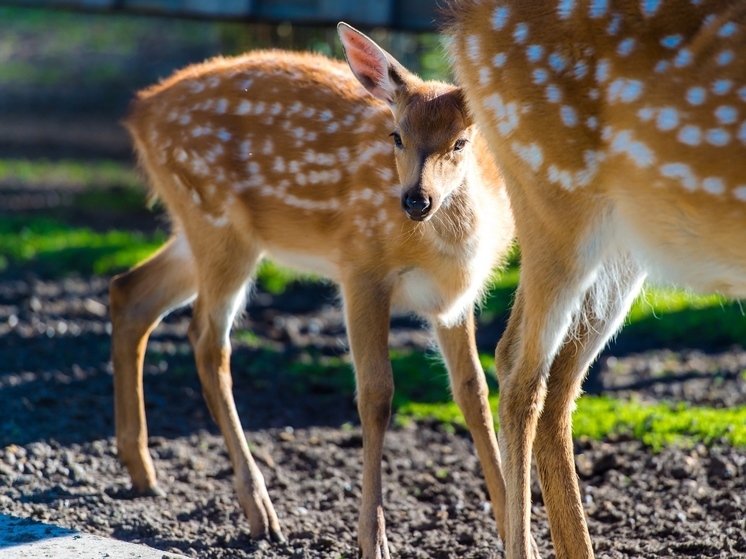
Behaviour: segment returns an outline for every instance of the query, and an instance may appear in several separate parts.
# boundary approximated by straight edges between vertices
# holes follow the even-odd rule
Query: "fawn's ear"
[[[397,61],[367,36],[345,23],[341,21],[337,27],[338,33],[343,46],[346,59],[354,75],[367,91],[393,108],[396,103],[397,96],[406,90],[408,81],[412,78],[411,74]]]

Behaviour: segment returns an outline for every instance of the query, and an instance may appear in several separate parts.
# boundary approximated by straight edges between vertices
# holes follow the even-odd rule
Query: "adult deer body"
[[[746,5],[741,2],[714,1],[516,0],[467,0],[452,3],[450,54],[470,109],[505,175],[522,252],[521,281],[509,325],[496,351],[500,387],[500,439],[507,490],[507,557],[515,559],[529,556],[530,483],[530,454],[534,451],[558,559],[593,557],[574,470],[570,414],[588,366],[618,327],[647,275],[703,291],[717,291],[735,298],[746,296],[746,64]]]
[[[382,442],[390,417],[393,383],[388,351],[389,312],[393,305],[429,318],[445,359],[456,398],[473,433],[498,521],[502,522],[503,484],[487,391],[474,342],[473,306],[494,267],[504,258],[515,233],[502,181],[488,150],[465,113],[459,91],[450,84],[420,81],[369,39],[346,25],[340,25],[340,35],[355,78],[344,64],[317,55],[270,51],[194,65],[140,94],[126,123],[154,193],[164,202],[175,227],[171,240],[155,256],[111,282],[112,338],[118,451],[138,492],[159,492],[154,466],[148,451],[142,388],[142,364],[148,336],[165,312],[194,300],[194,314],[189,331],[201,383],[210,410],[224,435],[236,476],[237,493],[254,537],[284,538],[260,472],[250,454],[233,401],[231,389],[229,330],[259,259],[265,255],[296,268],[315,271],[340,283],[357,382],[359,412],[363,427],[364,468],[359,540],[364,558],[388,557],[382,504],[381,477]]]

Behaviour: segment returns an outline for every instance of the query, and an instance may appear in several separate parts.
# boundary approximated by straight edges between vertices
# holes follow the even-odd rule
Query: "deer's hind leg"
[[[112,358],[114,386],[117,446],[119,456],[130,474],[133,488],[138,493],[156,495],[162,493],[157,485],[155,469],[148,450],[143,388],[143,363],[148,337],[164,315],[171,310],[188,303],[196,294],[197,286],[193,260],[190,248],[183,234],[177,233],[158,253],[130,271],[113,278],[110,285],[110,310],[112,325]]]
[[[587,291],[572,334],[553,361],[547,384],[547,395],[537,429],[534,450],[557,559],[569,559],[582,556],[580,550],[591,544],[586,530],[578,530],[579,526],[586,527],[575,469],[572,438],[572,412],[588,367],[609,339],[619,328],[642,284],[644,274],[637,265],[624,255],[607,261],[600,269],[595,282]]]
[[[240,504],[249,521],[251,537],[256,538],[270,538],[276,541],[284,541],[277,516],[268,494],[263,477],[250,452],[233,398],[230,365],[231,348],[229,334],[234,319],[244,303],[247,284],[261,256],[261,250],[251,241],[234,233],[227,227],[218,231],[202,231],[194,241],[203,246],[195,252],[197,262],[199,293],[194,305],[193,317],[189,330],[189,337],[194,349],[196,364],[207,405],[225,440],[236,478],[236,488]]]

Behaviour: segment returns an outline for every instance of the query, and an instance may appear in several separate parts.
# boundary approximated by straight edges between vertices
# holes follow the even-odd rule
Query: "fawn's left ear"
[[[393,108],[396,103],[397,96],[407,89],[407,83],[414,76],[389,54],[376,44],[373,40],[344,22],[340,22],[337,27],[338,33],[343,46],[347,61],[354,75],[367,91]]]

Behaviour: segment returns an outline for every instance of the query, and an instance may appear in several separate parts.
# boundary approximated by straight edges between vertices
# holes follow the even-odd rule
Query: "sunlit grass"
[[[697,442],[709,444],[716,442],[742,447],[746,445],[746,406],[724,409],[689,406],[683,404],[671,405],[665,403],[645,404],[633,401],[623,401],[612,398],[586,395],[580,398],[573,419],[573,435],[577,438],[585,437],[597,440],[616,434],[627,434],[655,449],[673,444],[689,446]],[[450,424],[465,426],[464,418],[455,403],[410,402],[399,406],[397,419],[400,423],[415,419],[429,419]],[[489,399],[497,421],[498,396],[493,396]]]
[[[82,274],[105,274],[125,269],[153,253],[165,240],[163,233],[150,236],[138,232],[120,231],[97,232],[87,228],[72,227],[57,220],[40,218],[3,217],[0,221],[0,271],[10,267],[33,263],[34,270],[44,275],[63,276],[76,272]]]

